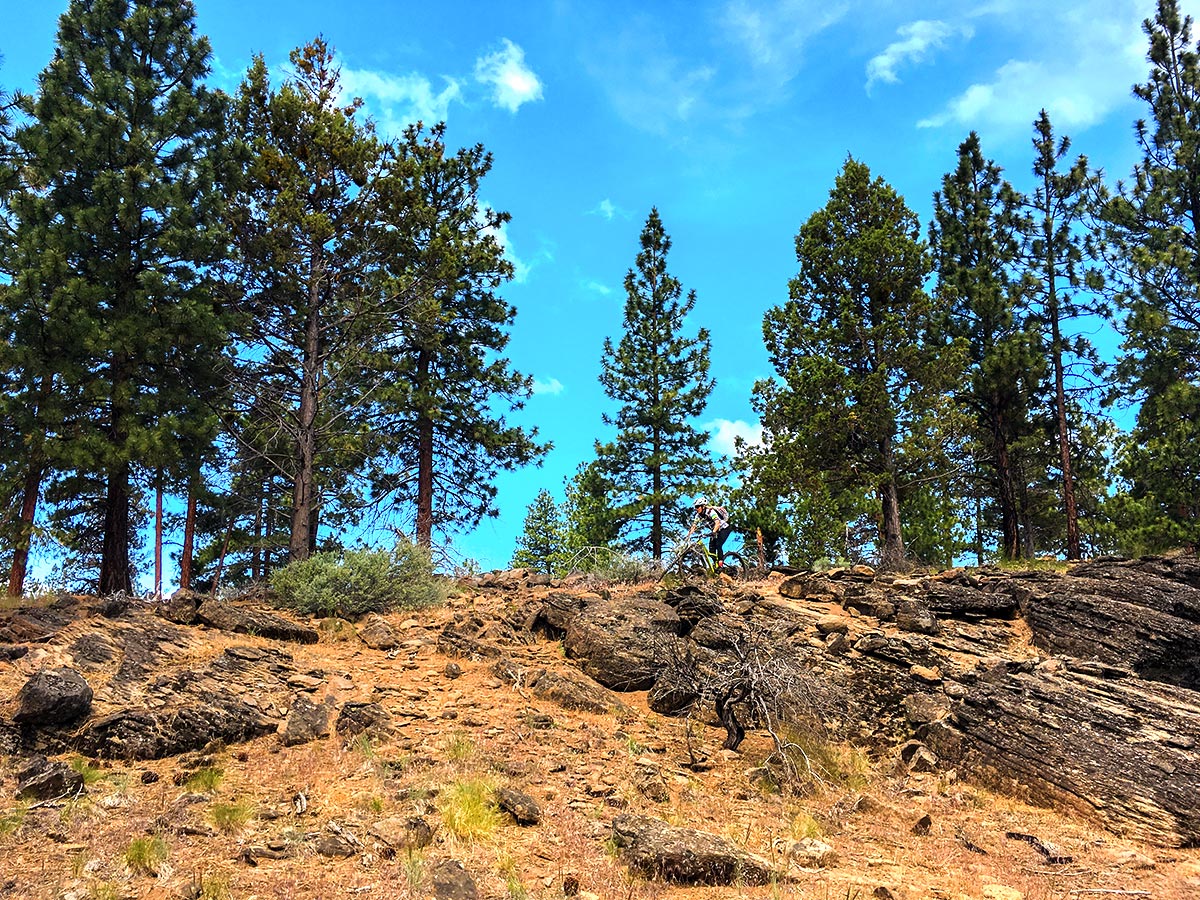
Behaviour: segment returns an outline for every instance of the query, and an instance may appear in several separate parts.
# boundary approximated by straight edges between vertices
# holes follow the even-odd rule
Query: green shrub
[[[294,562],[273,573],[270,583],[281,605],[305,614],[342,617],[352,619],[371,612],[381,612],[397,608],[414,609],[435,605],[445,600],[447,589],[444,580],[434,575],[432,561],[428,550],[401,537],[391,552],[373,549],[322,552],[302,561]]]
[[[457,837],[469,840],[486,838],[500,826],[502,819],[494,798],[495,785],[485,779],[470,779],[453,783],[439,795],[438,806],[443,823]]]
[[[233,803],[216,803],[210,808],[209,813],[214,824],[222,833],[233,834],[240,832],[245,825],[251,818],[253,811],[249,803],[244,801],[240,801]]]
[[[188,790],[194,792],[216,793],[224,777],[224,770],[216,767],[203,767],[190,774],[186,779],[183,786]]]
[[[160,865],[167,858],[167,849],[165,843],[158,835],[134,839],[124,853],[124,860],[130,871],[136,874],[157,875]]]

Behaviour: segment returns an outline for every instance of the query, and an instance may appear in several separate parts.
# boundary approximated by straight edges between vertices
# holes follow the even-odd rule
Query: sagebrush
[[[308,615],[333,616],[353,619],[372,612],[383,612],[397,608],[410,609],[423,608],[444,602],[448,590],[445,580],[435,576],[430,551],[402,538],[391,551],[376,549],[361,549],[322,552],[278,570],[272,575],[271,586],[280,605]]]

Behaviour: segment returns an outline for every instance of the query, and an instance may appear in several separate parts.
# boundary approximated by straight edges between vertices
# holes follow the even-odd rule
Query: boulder
[[[314,703],[307,696],[300,694],[294,700],[282,734],[282,741],[285,746],[293,746],[328,737],[331,733],[330,722],[332,697],[327,696],[322,703]]]
[[[386,620],[377,615],[370,615],[364,625],[358,629],[358,635],[368,647],[376,650],[385,651],[393,649],[399,646],[400,642],[394,630]]]
[[[438,900],[477,900],[479,894],[474,880],[460,861],[452,859],[440,861],[431,872],[434,895]]]
[[[541,820],[541,810],[536,801],[526,793],[510,787],[498,788],[495,794],[497,804],[501,810],[511,815],[518,825],[526,826],[537,825]]]
[[[371,834],[392,851],[405,851],[422,849],[433,843],[433,830],[423,818],[416,816],[408,817],[393,817],[380,820],[368,827]]]
[[[781,877],[767,861],[741,850],[724,838],[710,833],[684,828],[675,828],[656,818],[626,814],[614,818],[612,825],[612,839],[630,869],[641,876],[668,882],[689,885],[762,885]]]
[[[71,724],[86,715],[90,710],[94,692],[83,676],[71,668],[62,667],[43,670],[31,677],[17,694],[18,710],[12,717],[14,721],[23,725],[44,726],[59,726]]]
[[[379,703],[369,702],[348,702],[340,709],[335,725],[336,733],[344,739],[349,739],[365,733],[369,738],[380,738],[388,736],[391,731],[391,716]]]
[[[670,654],[672,646],[678,639],[681,625],[679,616],[671,607],[653,598],[643,596],[621,599],[604,600],[587,606],[569,622],[563,641],[564,648],[569,656],[577,660],[585,673],[607,687],[622,691],[646,690],[651,687]]]
[[[43,756],[36,756],[17,772],[17,780],[16,799],[21,800],[47,800],[79,793],[84,790],[84,777],[64,763],[56,761],[52,762]]]

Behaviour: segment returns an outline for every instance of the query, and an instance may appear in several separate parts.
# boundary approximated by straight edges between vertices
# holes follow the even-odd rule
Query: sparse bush
[[[187,790],[195,792],[213,793],[219,788],[224,776],[223,770],[215,767],[205,767],[197,770],[188,776],[183,784]]]
[[[470,779],[453,783],[439,794],[438,807],[443,822],[447,829],[460,838],[471,840],[488,837],[500,826],[502,819],[494,798],[494,785],[484,779]]]
[[[105,777],[105,772],[101,769],[92,765],[83,756],[75,756],[69,761],[70,768],[81,776],[85,785],[90,786]]]
[[[460,731],[455,731],[448,736],[445,746],[445,750],[449,760],[455,763],[463,763],[470,759],[475,753],[475,745],[470,736]]]
[[[368,549],[322,552],[273,572],[271,584],[280,605],[309,615],[334,616],[353,619],[371,612],[382,612],[396,608],[413,609],[424,608],[444,602],[448,589],[445,580],[434,575],[430,552],[401,537],[391,552]]]
[[[232,803],[218,803],[213,805],[210,810],[210,816],[215,826],[222,832],[228,834],[234,834],[241,831],[251,817],[253,810],[249,803],[244,801],[240,801]]]
[[[27,812],[27,804],[23,804],[0,814],[0,838],[15,833],[19,831],[24,822]]]
[[[134,839],[124,853],[124,861],[129,870],[136,874],[157,875],[160,865],[167,858],[167,849],[163,840],[157,836],[150,836]]]

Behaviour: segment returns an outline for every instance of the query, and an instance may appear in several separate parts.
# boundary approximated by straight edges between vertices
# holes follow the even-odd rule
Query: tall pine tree
[[[819,534],[808,534],[805,522],[793,522],[792,529],[809,547],[835,547],[867,495],[874,501],[875,547],[883,569],[901,567],[905,554],[900,501],[906,478],[903,447],[911,435],[924,432],[944,393],[946,375],[952,369],[927,341],[931,319],[930,301],[922,286],[931,266],[916,217],[897,193],[880,178],[873,178],[866,164],[847,159],[826,204],[804,223],[795,241],[800,272],[789,284],[790,300],[766,313],[763,326],[766,347],[779,378],[756,383],[753,404],[763,422],[764,446],[756,455],[752,471],[782,484],[801,485],[806,496],[819,499],[810,512],[824,523]]]
[[[983,451],[982,466],[988,495],[998,515],[1001,557],[1018,558],[1026,554],[1033,537],[1023,528],[1024,462],[1016,456],[1016,444],[1031,431],[1031,408],[1043,366],[1038,336],[1026,320],[1022,281],[1013,272],[1019,256],[1020,199],[993,162],[983,159],[978,135],[972,132],[959,148],[957,167],[943,178],[942,189],[934,195],[934,219],[930,227],[930,242],[938,278],[937,293],[945,335],[964,341],[970,360],[959,401],[976,419],[976,441]]]
[[[710,338],[707,329],[700,328],[693,337],[684,334],[684,319],[696,305],[694,290],[683,296],[681,283],[666,270],[671,242],[656,208],[651,210],[640,238],[641,249],[625,280],[626,299],[622,337],[615,346],[611,338],[605,338],[600,380],[608,397],[620,405],[615,415],[604,414],[604,423],[618,428],[614,441],[597,445],[598,464],[613,489],[612,502],[622,522],[622,538],[629,548],[661,557],[668,530],[687,519],[681,498],[711,489],[717,475],[715,463],[706,446],[708,436],[691,423],[703,411],[715,383],[709,375]]]
[[[479,144],[451,153],[446,146],[444,123],[425,131],[420,123],[406,129],[386,180],[385,216],[400,226],[390,233],[392,250],[382,262],[386,275],[409,300],[404,315],[383,329],[386,338],[371,364],[381,375],[372,427],[382,438],[378,454],[372,459],[370,477],[376,503],[415,502],[416,542],[429,548],[435,531],[448,533],[473,527],[484,517],[498,514],[494,506],[496,472],[539,462],[550,446],[536,442],[537,431],[509,424],[505,413],[521,409],[531,393],[532,379],[514,369],[504,353],[517,310],[497,292],[512,276],[513,266],[504,256],[498,234],[511,217],[484,204],[479,197],[481,183],[492,167],[492,156]]]
[[[1150,73],[1147,81],[1134,87],[1134,93],[1149,105],[1150,120],[1136,123],[1142,157],[1129,184],[1121,186],[1105,208],[1104,256],[1116,299],[1124,311],[1124,342],[1116,373],[1124,398],[1140,403],[1134,428],[1126,443],[1119,468],[1128,485],[1129,496],[1143,511],[1126,542],[1147,550],[1200,541],[1200,381],[1200,49],[1192,44],[1192,19],[1181,14],[1177,0],[1158,0],[1155,17],[1143,23],[1149,42]]]
[[[178,472],[214,437],[214,420],[204,401],[216,380],[216,365],[225,345],[224,323],[209,273],[226,255],[226,237],[220,225],[224,107],[222,96],[204,88],[210,54],[207,40],[195,34],[193,4],[185,0],[74,0],[60,20],[55,57],[40,76],[36,94],[21,103],[22,122],[13,136],[22,160],[21,181],[5,208],[12,232],[5,265],[14,281],[5,294],[5,314],[18,342],[7,351],[19,355],[21,376],[5,404],[24,408],[18,427],[30,450],[21,505],[33,510],[45,472],[99,476],[103,497],[99,507],[82,513],[101,522],[100,592],[132,590],[132,508],[141,480],[153,471]]]

